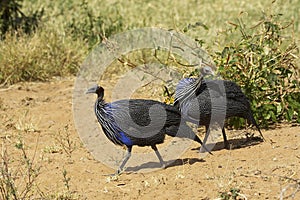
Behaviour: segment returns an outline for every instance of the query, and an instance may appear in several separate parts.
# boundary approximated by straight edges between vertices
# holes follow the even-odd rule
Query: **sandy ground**
[[[201,159],[199,155],[199,145],[195,143],[178,159],[167,168],[145,173],[138,173],[127,171],[119,176],[112,177],[104,175],[114,173],[114,170],[95,160],[82,143],[75,129],[72,111],[72,101],[73,83],[72,79],[59,80],[48,83],[23,83],[0,89],[0,105],[1,121],[0,126],[2,157],[2,170],[5,156],[9,166],[9,170],[19,193],[25,190],[25,183],[29,180],[28,173],[20,145],[24,144],[26,155],[31,162],[37,176],[33,181],[33,185],[28,195],[32,194],[32,198],[36,197],[66,199],[204,199],[219,199],[223,191],[225,196],[230,196],[230,192],[237,195],[237,199],[279,199],[281,192],[284,197],[294,194],[294,199],[300,199],[300,126],[289,124],[281,124],[269,130],[262,130],[266,139],[264,143],[256,137],[246,138],[246,133],[253,133],[258,136],[258,132],[252,129],[242,130],[227,130],[229,141],[232,145],[232,150],[223,149],[222,137],[213,150],[213,155],[208,155]],[[202,131],[198,134],[203,138]],[[134,152],[140,151],[138,147]]]

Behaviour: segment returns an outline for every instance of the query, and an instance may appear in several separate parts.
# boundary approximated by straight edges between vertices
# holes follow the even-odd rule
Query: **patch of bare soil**
[[[167,168],[145,173],[136,173],[128,171],[116,177],[104,176],[115,172],[114,170],[95,160],[83,145],[75,129],[72,112],[73,79],[68,80],[59,80],[49,83],[27,83],[14,85],[6,89],[0,89],[0,118],[1,150],[1,170],[8,166],[8,170],[18,192],[33,197],[68,199],[187,199],[216,199],[232,195],[237,195],[239,199],[278,199],[282,196],[300,200],[300,126],[288,124],[269,130],[262,130],[267,141],[261,142],[257,137],[247,138],[245,133],[253,133],[258,136],[258,132],[252,129],[242,130],[227,130],[229,141],[232,145],[232,150],[223,149],[222,137],[215,147],[212,155],[208,155],[201,159],[199,152],[199,145],[195,143],[178,159]],[[30,188],[27,194],[22,193],[31,180]],[[198,133],[203,139],[203,130]],[[138,147],[134,152],[140,151]],[[3,189],[4,185],[0,185]]]

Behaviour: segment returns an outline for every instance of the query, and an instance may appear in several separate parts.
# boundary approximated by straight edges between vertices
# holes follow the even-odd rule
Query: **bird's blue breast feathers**
[[[120,136],[118,136],[118,139],[127,146],[132,146],[133,144],[129,137],[128,137],[122,132],[120,132]]]
[[[125,135],[125,134],[117,124],[114,119],[113,114],[114,111],[113,110],[117,108],[117,105],[115,105],[111,103],[109,104],[107,104],[106,111],[107,109],[107,113],[110,117],[112,119],[111,124],[112,128],[118,132],[118,134],[116,134],[117,139],[121,141],[121,142],[127,146],[132,146],[133,144],[133,143],[129,137]]]

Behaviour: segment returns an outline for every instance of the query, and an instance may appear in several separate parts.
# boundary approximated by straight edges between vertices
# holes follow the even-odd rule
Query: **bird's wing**
[[[116,101],[111,103],[112,116],[122,131],[123,131],[127,134],[136,135],[136,136],[141,135],[152,135],[161,131],[162,128],[164,127],[167,116],[166,111],[162,105],[150,100],[145,100],[134,99],[130,100],[122,100]]]

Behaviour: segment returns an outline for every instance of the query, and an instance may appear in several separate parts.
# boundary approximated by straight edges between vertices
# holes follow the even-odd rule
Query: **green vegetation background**
[[[92,48],[110,35],[127,30],[143,27],[159,27],[176,30],[182,32],[195,39],[210,54],[223,78],[235,81],[240,85],[250,100],[255,117],[264,127],[276,122],[289,121],[300,123],[299,62],[299,52],[298,48],[300,29],[299,24],[300,0],[283,1],[220,1],[214,0],[166,1],[121,1],[101,0],[82,1],[68,0],[64,1],[26,0],[12,0],[0,2],[0,25],[1,29],[0,52],[0,85],[4,86],[23,81],[46,81],[56,76],[64,76],[75,75],[78,71],[82,62]],[[238,128],[244,124],[242,119],[233,119],[228,123]]]

